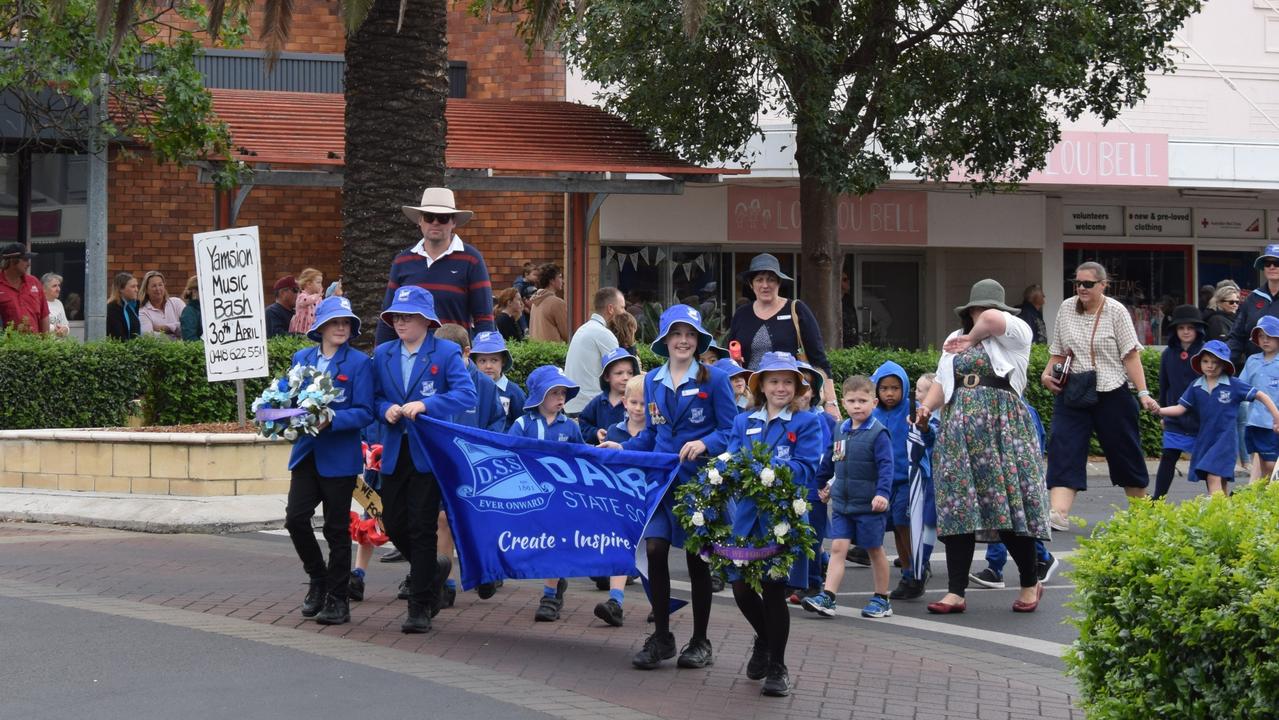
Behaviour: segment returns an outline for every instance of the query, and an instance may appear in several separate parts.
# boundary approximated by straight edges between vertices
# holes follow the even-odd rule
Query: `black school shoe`
[[[717,574],[712,574],[711,579],[711,587],[712,593],[717,593],[723,591],[726,585],[724,578]]]
[[[424,604],[417,604],[410,600],[408,608],[408,613],[406,618],[401,625],[401,632],[407,634],[422,634],[431,630],[431,616]]]
[[[324,608],[315,617],[316,622],[323,625],[338,625],[350,622],[349,601],[344,598],[339,598],[331,594],[327,596]]]
[[[759,680],[765,678],[770,664],[770,655],[765,640],[757,635],[754,640],[751,654],[746,667],[746,676],[752,680]]]
[[[496,594],[497,584],[495,583],[489,582],[479,584],[476,588],[477,595],[480,599],[485,600],[492,598]]]
[[[683,668],[702,668],[713,664],[713,655],[711,643],[707,638],[692,637],[682,650],[677,661],[677,666]]]
[[[603,576],[591,576],[590,578],[595,584],[598,591],[608,591],[610,588],[610,578]]]
[[[365,594],[365,579],[352,572],[349,580],[348,595],[349,601],[363,601]]]
[[[610,598],[604,602],[599,603],[595,606],[594,611],[595,616],[611,626],[620,628],[623,624],[623,608],[615,599]]]
[[[925,588],[925,582],[920,580],[909,579],[904,577],[900,580],[899,584],[890,594],[890,599],[904,599],[911,600],[920,598],[924,594]]]
[[[675,639],[672,633],[668,632],[664,634],[656,633],[649,635],[646,639],[642,648],[632,659],[633,666],[639,669],[649,670],[657,668],[661,662],[675,657],[676,653]]]
[[[849,549],[846,559],[848,563],[866,567],[870,567],[871,563],[866,549],[854,546]]]
[[[387,563],[393,563],[404,562],[407,560],[398,549],[393,549],[392,551],[380,557],[378,562]]]
[[[405,600],[410,598],[411,590],[411,574],[406,574],[406,575],[397,587],[397,599]]]
[[[301,605],[301,613],[303,617],[310,618],[314,617],[320,612],[324,605],[326,593],[325,584],[325,580],[310,580],[309,589]]]
[[[551,622],[559,619],[567,586],[566,578],[560,578],[557,583],[555,596],[551,597],[543,595],[535,614],[535,621],[544,622]]]
[[[761,689],[761,694],[772,697],[784,697],[790,695],[790,681],[787,668],[784,664],[774,662],[770,664]]]

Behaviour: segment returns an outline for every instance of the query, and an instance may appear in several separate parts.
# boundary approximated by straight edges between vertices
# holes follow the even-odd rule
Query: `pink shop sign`
[[[837,236],[840,244],[925,245],[927,240],[927,193],[921,192],[884,190],[863,196],[843,195],[839,197],[836,212]],[[800,243],[801,212],[798,188],[765,188],[731,185],[728,189],[728,227],[727,238],[730,243],[796,245]]]
[[[1045,168],[1032,173],[1024,184],[1143,186],[1167,186],[1169,154],[1167,134],[1063,131],[1061,140],[1047,156]],[[956,170],[949,179],[958,182],[964,180],[963,174]]]

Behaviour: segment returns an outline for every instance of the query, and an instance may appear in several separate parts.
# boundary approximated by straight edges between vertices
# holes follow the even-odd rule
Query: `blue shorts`
[[[889,527],[910,527],[909,507],[910,503],[910,481],[904,480],[895,480],[892,487],[888,517]]]
[[[828,537],[832,539],[848,539],[859,548],[870,549],[882,547],[886,529],[887,513],[860,513],[850,514],[832,513],[828,527]]]
[[[1247,426],[1245,432],[1245,447],[1249,454],[1256,453],[1260,455],[1261,459],[1267,462],[1275,462],[1279,457],[1279,436],[1270,428]]]

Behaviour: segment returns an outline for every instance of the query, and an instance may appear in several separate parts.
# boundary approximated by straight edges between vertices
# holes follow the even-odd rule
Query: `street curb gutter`
[[[152,533],[224,534],[283,528],[287,495],[230,496],[205,498],[20,489],[0,489],[0,520],[66,524]]]

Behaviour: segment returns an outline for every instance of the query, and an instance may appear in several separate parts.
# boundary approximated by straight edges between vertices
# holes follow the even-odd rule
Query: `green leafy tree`
[[[212,157],[227,157],[230,139],[225,125],[214,116],[210,97],[194,64],[204,44],[193,30],[205,25],[206,8],[194,0],[168,0],[125,15],[100,14],[103,10],[88,0],[0,0],[0,35],[8,40],[0,48],[0,87],[4,87],[3,102],[23,120],[24,140],[82,145],[96,132],[147,146],[159,162],[185,162]],[[246,27],[243,15],[231,14],[221,21],[221,35],[229,45],[237,44]],[[110,114],[103,119],[88,111],[100,91],[109,101]],[[238,165],[223,164],[222,181],[229,184],[240,174]],[[99,31],[106,22],[114,27],[111,33]]]
[[[1060,139],[1059,122],[1091,113],[1107,121],[1145,97],[1148,73],[1172,70],[1169,40],[1202,0],[473,0],[473,9],[529,11],[523,27],[527,41],[556,40],[585,78],[601,85],[604,106],[648,131],[658,144],[699,163],[748,160],[747,145],[760,132],[760,116],[784,113],[796,126],[795,156],[800,180],[803,297],[814,310],[828,344],[839,342],[841,254],[836,237],[836,201],[839,193],[868,193],[887,180],[893,165],[910,164],[922,180],[945,180],[957,168],[981,191],[1025,179]]]

